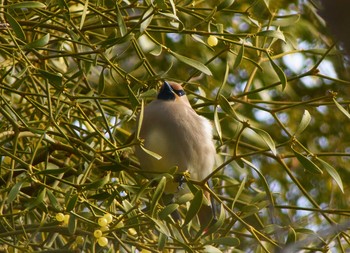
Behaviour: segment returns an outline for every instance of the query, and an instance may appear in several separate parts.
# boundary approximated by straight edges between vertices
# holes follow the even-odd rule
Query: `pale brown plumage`
[[[139,148],[136,149],[136,154],[139,159],[140,163],[142,169],[149,171],[165,172],[174,166],[178,166],[180,172],[189,171],[192,179],[200,181],[209,175],[213,169],[215,158],[215,149],[212,137],[212,127],[210,122],[205,118],[197,114],[192,108],[180,84],[172,82],[165,82],[162,87],[157,99],[153,101],[145,107],[141,129],[140,136],[144,141],[145,148],[162,156],[159,161]]]
[[[151,172],[158,172],[165,173],[177,165],[179,172],[189,171],[191,180],[202,181],[212,172],[214,165],[216,153],[212,135],[212,127],[210,122],[205,118],[199,115],[194,111],[189,102],[181,85],[173,82],[164,82],[157,99],[153,101],[145,107],[140,132],[140,137],[144,142],[143,144],[145,148],[160,155],[162,159],[157,159],[153,156],[147,153],[139,147],[136,148],[136,155],[140,162],[141,169]],[[214,217],[214,210],[210,204],[209,196],[208,192],[205,192],[207,203],[202,205],[199,211],[198,215],[201,226],[206,227]],[[179,187],[179,182],[174,180],[167,183],[165,191],[173,194],[177,193],[181,195],[186,189],[186,187]],[[179,217],[174,212],[174,217]]]

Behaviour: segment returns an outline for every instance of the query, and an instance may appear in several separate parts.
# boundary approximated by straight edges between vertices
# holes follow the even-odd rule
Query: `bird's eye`
[[[173,90],[175,94],[177,94],[179,96],[184,96],[186,94],[184,90]]]

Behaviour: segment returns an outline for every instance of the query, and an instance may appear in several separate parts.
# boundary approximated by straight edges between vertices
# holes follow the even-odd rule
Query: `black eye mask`
[[[180,97],[185,95],[186,94],[184,90],[174,90],[169,83],[165,81],[159,93],[157,98],[163,100],[175,100],[175,94]]]

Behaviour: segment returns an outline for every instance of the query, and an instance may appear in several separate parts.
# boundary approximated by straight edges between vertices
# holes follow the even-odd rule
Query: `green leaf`
[[[286,241],[286,245],[290,244],[294,244],[295,243],[297,239],[297,235],[296,232],[293,227],[289,227],[288,236]]]
[[[226,8],[230,7],[234,2],[236,0],[224,0],[217,6],[217,10],[219,11]]]
[[[321,159],[317,157],[317,160],[327,172],[335,181],[339,187],[342,192],[344,193],[344,189],[342,180],[340,176],[334,167],[332,166],[328,163]]]
[[[224,96],[220,94],[218,98],[218,102],[222,110],[229,116],[235,119],[239,120],[239,119],[236,113],[229,102]]]
[[[180,61],[202,72],[207,75],[211,76],[212,74],[210,70],[207,66],[200,62],[184,56],[176,53],[172,51],[170,51],[168,52]]]
[[[300,123],[294,135],[297,135],[301,133],[306,129],[309,124],[311,120],[311,118],[310,113],[306,110],[305,110]]]
[[[287,79],[283,71],[273,60],[268,53],[267,55],[274,70],[279,78],[281,82],[282,88],[282,90],[284,90],[287,84]]]
[[[312,173],[321,174],[323,174],[323,171],[314,163],[306,157],[292,148],[293,151],[295,155],[298,160],[303,166],[306,170]]]
[[[39,48],[43,47],[47,45],[50,39],[50,34],[47,34],[43,36],[39,39],[25,45],[24,48],[27,49]]]
[[[49,81],[54,87],[58,89],[62,89],[62,76],[61,74],[57,74],[45,71],[46,70],[38,69],[39,73]]]
[[[44,189],[40,191],[40,192],[36,197],[32,197],[32,201],[29,203],[25,210],[25,211],[32,210],[34,208],[35,208],[42,203],[46,194],[46,188],[44,188]]]
[[[219,217],[218,217],[216,222],[210,226],[209,227],[206,233],[207,235],[208,233],[208,235],[213,233],[220,229],[225,223],[225,211],[223,206],[221,204],[220,208],[220,212]]]
[[[214,122],[215,128],[217,132],[218,136],[220,140],[221,143],[222,141],[222,133],[221,129],[220,120],[218,116],[217,106],[216,108],[215,106],[214,113]]]
[[[179,208],[179,204],[176,203],[172,203],[168,205],[161,210],[158,214],[160,219],[165,219],[175,211]]]
[[[71,213],[69,218],[68,225],[68,232],[72,235],[74,235],[76,231],[77,225],[77,223],[76,216],[72,214]]]
[[[206,46],[207,46],[207,44],[202,38],[202,36],[195,34],[191,34],[191,36],[195,41],[200,43]],[[208,47],[208,48],[214,50],[210,47]]]
[[[193,199],[193,194],[191,193],[185,193],[178,197],[177,202],[177,203],[181,204],[180,205],[190,201]]]
[[[170,25],[171,25],[176,28],[179,30],[177,31],[182,31],[184,27],[184,25],[181,21],[176,15],[176,14],[165,12],[158,12],[158,14],[166,17],[170,19],[171,21],[170,20]]]
[[[348,111],[343,108],[336,100],[334,97],[333,100],[338,109],[346,116],[350,119],[350,115]]]
[[[143,121],[144,111],[144,100],[141,100],[140,112],[138,116],[137,124],[136,135],[136,139],[139,140],[140,140],[140,133]],[[141,144],[140,147],[141,148],[143,149]]]
[[[115,4],[115,7],[117,11],[117,21],[120,33],[123,38],[127,33],[127,27],[126,25],[123,17],[119,7],[119,4]]]
[[[244,52],[244,44],[243,42],[239,50],[234,63],[233,68],[234,69],[236,69],[241,63],[243,58]]]
[[[291,26],[299,21],[300,17],[300,14],[291,14],[293,15],[280,16],[276,19],[271,22],[271,25],[275,26],[279,26],[283,27],[287,26]]]
[[[232,209],[233,209],[236,202],[241,194],[245,188],[245,185],[247,177],[244,177],[241,183],[240,184],[239,188],[232,203],[231,208]]]
[[[143,14],[142,19],[143,20],[141,24],[140,25],[140,33],[143,34],[143,33],[147,28],[151,22],[154,16],[153,14],[154,10],[151,5],[150,8],[146,10],[147,11]]]
[[[238,239],[234,237],[220,237],[222,238],[217,238],[212,240],[207,243],[210,244],[215,244],[227,246],[233,247],[237,247],[240,243],[239,239]]]
[[[284,33],[279,30],[268,30],[266,31],[262,31],[257,33],[256,35],[259,36],[270,37],[279,39],[285,42],[285,38]]]
[[[167,9],[167,6],[165,0],[155,0],[155,4],[156,3],[158,8],[161,9]]]
[[[66,167],[67,168],[51,169],[41,170],[34,173],[32,174],[37,175],[58,175],[62,173],[64,173],[70,170],[70,168]],[[41,133],[44,134],[46,133]]]
[[[139,101],[134,93],[131,88],[130,85],[126,85],[128,89],[128,93],[129,97],[128,95],[132,108],[135,109],[140,105],[140,101]]]
[[[161,233],[168,237],[170,237],[172,233],[170,232],[168,227],[165,221],[164,222],[158,219],[157,219],[150,217],[150,218],[156,225],[156,229]]]
[[[9,204],[15,200],[18,195],[18,193],[19,193],[22,186],[24,182],[23,181],[21,182],[17,182],[11,189],[8,195],[6,202]]]
[[[253,127],[250,127],[252,130],[260,136],[270,149],[275,156],[277,153],[274,141],[273,140],[269,134],[265,131],[261,129]]]
[[[164,192],[166,185],[166,177],[163,176],[160,180],[156,188],[151,201],[151,211],[152,217],[155,217],[155,215],[157,208],[156,208],[161,197]]]
[[[168,236],[163,233],[161,233],[159,234],[158,243],[158,250],[162,250],[161,251],[165,248],[166,243],[168,239]]]
[[[66,211],[68,212],[72,211],[75,207],[78,200],[78,194],[75,194],[71,196],[67,203],[66,207]]]
[[[15,3],[8,6],[8,8],[12,9],[23,8],[28,8],[26,9],[33,8],[46,8],[46,5],[38,1],[25,1],[23,2]]]
[[[89,2],[89,0],[85,0],[85,2],[83,10],[81,17],[81,19],[79,29],[82,29],[84,25],[85,21],[88,8]]]
[[[10,25],[14,32],[17,37],[18,38],[24,42],[25,40],[26,42],[26,37],[24,32],[22,28],[18,22],[8,13],[4,13],[5,17],[6,17],[7,21]]]
[[[163,157],[162,156],[154,152],[147,149],[142,145],[140,145],[140,148],[146,153],[158,160],[159,160]]]
[[[54,195],[51,190],[47,189],[47,191],[46,189],[47,195],[51,203],[51,204],[56,211],[58,211],[62,209],[58,201],[57,202],[57,198]]]
[[[90,183],[84,184],[83,186],[85,191],[86,190],[96,190],[103,187],[106,184],[110,181],[110,172],[108,171],[105,176],[100,179],[97,180]]]
[[[97,91],[99,95],[103,94],[105,87],[105,78],[104,71],[105,69],[103,68],[100,74],[98,82],[98,91]]]
[[[203,191],[199,189],[195,194],[193,200],[191,201],[190,206],[186,215],[185,220],[183,226],[187,225],[197,214],[199,211],[202,205],[203,201]]]
[[[267,198],[271,205],[273,205],[274,201],[268,184],[266,179],[262,173],[254,164],[247,160],[243,158],[238,159],[240,160],[245,164],[252,168],[259,176],[262,182],[265,189],[265,193],[263,193],[267,195]]]
[[[215,247],[211,245],[205,245],[203,251],[201,252],[206,253],[222,253],[222,251]]]

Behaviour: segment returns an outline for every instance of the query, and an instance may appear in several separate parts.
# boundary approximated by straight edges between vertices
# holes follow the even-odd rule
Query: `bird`
[[[177,167],[179,172],[188,172],[190,176],[191,180],[202,181],[212,173],[214,167],[216,151],[213,138],[213,130],[211,122],[206,118],[200,115],[192,108],[184,90],[179,83],[168,81],[164,81],[158,94],[157,98],[150,103],[144,108],[142,119],[139,135],[143,143],[144,148],[157,154],[162,158],[159,159],[151,155],[138,146],[134,152],[139,161],[141,169],[148,172],[162,173],[167,172],[172,168]],[[167,185],[166,191],[173,193],[179,192],[179,182],[173,182]]]

